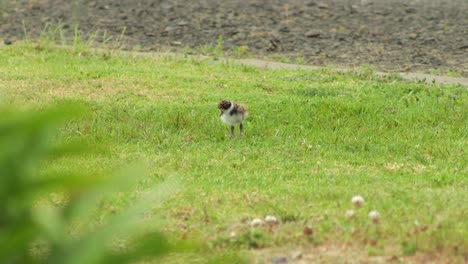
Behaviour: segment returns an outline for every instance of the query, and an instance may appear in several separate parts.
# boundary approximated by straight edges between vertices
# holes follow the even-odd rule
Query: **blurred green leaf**
[[[65,158],[66,163],[74,160],[67,158],[71,155],[83,153],[90,155],[89,149],[101,151],[100,147],[89,148],[84,142],[56,145],[59,140],[56,136],[59,125],[73,118],[78,117],[82,111],[82,107],[73,105],[47,109],[42,111],[17,113],[10,111],[0,115],[0,213],[0,263],[32,263],[36,262],[77,264],[86,263],[126,263],[139,260],[143,257],[157,257],[173,252],[193,252],[199,249],[195,243],[170,242],[163,234],[146,224],[144,220],[145,213],[156,207],[160,206],[179,189],[180,184],[174,180],[164,182],[143,193],[125,210],[120,214],[108,217],[98,228],[83,230],[72,236],[68,232],[73,222],[85,223],[93,217],[93,213],[100,201],[113,194],[131,190],[145,174],[144,166],[140,164],[129,166],[118,174],[110,176],[86,171],[65,171],[64,169],[42,172],[39,166],[44,163],[52,164],[57,158]],[[63,201],[59,206],[44,202],[38,203],[40,197],[50,196],[51,192],[57,192],[64,196]],[[126,248],[112,248],[112,242],[119,237],[135,242]],[[44,240],[46,248],[32,255],[32,243],[39,239]]]

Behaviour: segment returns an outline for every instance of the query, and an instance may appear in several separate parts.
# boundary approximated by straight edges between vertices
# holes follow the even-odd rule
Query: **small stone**
[[[292,254],[292,259],[297,260],[301,259],[303,255],[302,256],[302,252],[298,251]]]
[[[375,10],[374,13],[380,15],[384,15],[385,16],[389,14],[389,12],[385,10]]]
[[[309,235],[308,236],[313,234],[313,229],[308,227],[305,227],[303,230],[303,234],[305,235]]]
[[[174,41],[170,43],[174,46],[181,46],[182,44],[182,42],[178,41]]]
[[[353,210],[347,210],[345,216],[346,214],[346,218],[350,220],[354,218],[355,214],[355,211]]]
[[[152,32],[144,32],[145,36],[151,37],[155,37],[156,35],[156,33]]]
[[[317,30],[310,30],[306,32],[305,35],[306,37],[311,38],[319,37],[321,34],[321,32]]]
[[[272,259],[272,263],[277,264],[284,264],[288,263],[288,261],[287,257],[282,256],[280,257],[275,257]]]
[[[168,26],[164,28],[163,32],[167,32],[174,31],[176,28],[172,26]]]
[[[11,45],[12,43],[12,41],[8,39],[5,39],[4,42],[5,45]]]
[[[263,222],[260,218],[257,218],[253,219],[250,223],[250,224],[252,227],[256,227],[260,226]]]
[[[269,224],[276,224],[278,223],[278,219],[274,216],[270,215],[267,215],[265,218],[265,222]]]
[[[356,195],[352,197],[351,201],[353,205],[357,208],[359,208],[363,206],[364,202],[365,202],[363,197],[359,195]]]
[[[417,11],[417,9],[413,7],[409,7],[405,9],[406,13],[412,14],[410,13],[416,13]]]
[[[375,224],[378,224],[380,220],[380,215],[378,211],[374,210],[370,211],[368,216],[371,221]]]
[[[279,29],[280,32],[286,32],[284,33],[290,32],[290,30],[288,26],[284,25],[282,25]]]
[[[409,38],[414,40],[415,39],[419,36],[418,35],[417,33],[411,33],[407,36],[409,36]]]
[[[318,3],[317,6],[318,8],[323,9],[328,9],[329,8],[328,4],[324,3]]]

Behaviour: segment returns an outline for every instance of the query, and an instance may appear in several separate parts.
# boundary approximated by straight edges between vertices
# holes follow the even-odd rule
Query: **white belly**
[[[234,125],[242,122],[243,120],[243,115],[239,114],[230,115],[229,113],[225,113],[221,115],[221,120],[225,123],[230,125]]]

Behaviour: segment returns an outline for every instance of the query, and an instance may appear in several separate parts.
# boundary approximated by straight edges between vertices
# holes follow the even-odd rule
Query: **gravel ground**
[[[468,77],[468,0],[289,0],[232,0],[228,1],[208,0],[187,1],[179,0],[139,0],[135,1],[113,0],[24,0],[10,1],[0,0],[0,38],[7,43],[23,39],[25,30],[30,37],[35,38],[48,26],[56,26],[60,23],[64,35],[73,35],[73,26],[77,24],[86,37],[97,35],[96,40],[103,41],[110,39],[110,43],[118,43],[123,49],[154,50],[189,50],[202,52],[209,45],[216,45],[220,35],[224,38],[224,50],[233,50],[241,46],[247,46],[250,53],[259,58],[273,58],[315,65],[354,66],[369,64],[383,71],[418,71],[445,74],[450,70],[454,74]]]

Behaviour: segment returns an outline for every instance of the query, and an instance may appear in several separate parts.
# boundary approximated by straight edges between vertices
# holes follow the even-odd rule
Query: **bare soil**
[[[332,264],[338,263],[347,264],[360,264],[364,263],[371,264],[398,263],[421,264],[432,263],[430,264],[462,263],[466,263],[467,260],[461,256],[452,256],[439,253],[435,254],[423,252],[418,252],[410,256],[402,255],[401,250],[395,249],[390,252],[377,251],[373,254],[369,254],[369,250],[363,247],[359,247],[346,245],[326,244],[327,245],[292,248],[275,248],[250,251],[249,254],[252,258],[252,263],[259,264],[267,263],[278,264],[294,263],[297,264],[307,264],[311,263]]]
[[[224,37],[224,50],[232,50],[245,45],[255,57],[264,58],[278,57],[313,65],[356,66],[368,64],[384,71],[415,71],[468,76],[468,1],[464,0],[267,0],[232,0],[228,1],[208,0],[187,1],[183,0],[138,0],[134,1],[114,0],[30,0],[0,1],[0,38],[7,44],[23,39],[25,34],[34,39],[42,33],[60,24],[60,30],[65,37],[73,35],[74,25],[78,25],[85,38],[94,38],[98,41],[118,43],[123,49],[137,49],[143,51],[169,49],[176,51],[186,49],[201,50],[208,45],[216,45],[220,36]]]

